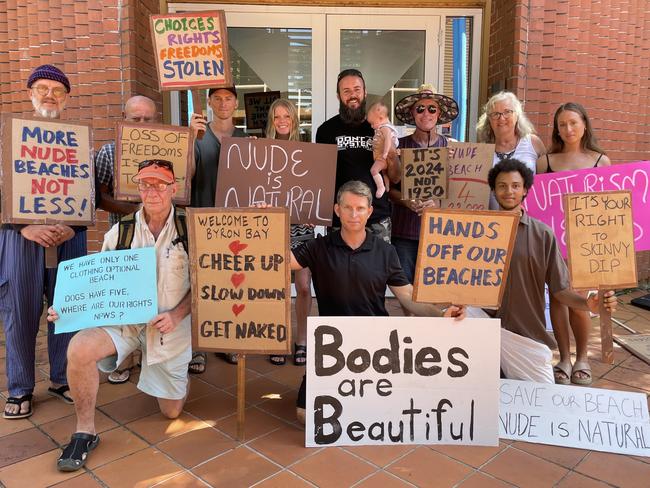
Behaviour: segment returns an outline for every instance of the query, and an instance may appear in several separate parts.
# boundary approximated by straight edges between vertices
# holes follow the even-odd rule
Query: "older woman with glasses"
[[[524,113],[521,103],[513,93],[504,91],[493,95],[486,104],[477,125],[477,138],[479,142],[495,144],[495,153],[493,159],[493,166],[505,159],[515,158],[521,161],[535,173],[537,159],[546,152],[545,146],[539,137],[535,135],[535,129]],[[493,195],[490,196],[490,208],[498,211],[499,207]]]

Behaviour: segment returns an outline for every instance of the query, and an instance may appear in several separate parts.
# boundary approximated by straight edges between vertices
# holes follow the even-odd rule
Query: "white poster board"
[[[650,426],[646,394],[630,392],[572,386],[548,384],[511,380],[501,380],[499,426],[501,438],[530,442],[641,456],[650,456]]]
[[[460,322],[445,318],[381,317],[308,317],[306,415],[306,447],[346,445],[461,444],[493,446],[498,445],[498,417],[500,321],[495,319],[466,319]]]

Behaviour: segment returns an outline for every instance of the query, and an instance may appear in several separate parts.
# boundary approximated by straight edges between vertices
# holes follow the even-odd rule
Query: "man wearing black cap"
[[[86,228],[58,224],[53,225],[3,225],[0,231],[0,318],[3,324],[6,340],[6,359],[9,395],[3,414],[4,418],[15,419],[29,417],[32,413],[32,397],[35,381],[35,346],[43,304],[43,293],[52,302],[56,273],[56,269],[45,269],[45,247],[57,247],[59,262],[86,255]],[[58,120],[64,108],[71,85],[65,74],[52,65],[43,65],[36,68],[29,77],[27,85],[35,116]],[[48,324],[48,345],[50,385],[48,393],[70,404],[74,402],[69,395],[66,374],[66,354],[69,342],[73,334],[54,334],[54,327]]]
[[[203,138],[195,140],[194,151],[195,166],[191,186],[191,207],[214,207],[221,143],[222,137],[246,137],[246,133],[234,125],[233,114],[237,106],[237,88],[233,87],[215,88],[210,89],[208,95],[208,104],[214,114],[213,120],[207,124],[205,116],[195,113],[192,116],[190,125],[195,134],[201,130],[205,131]],[[198,352],[194,354],[190,366],[190,373],[199,374],[205,372],[206,355]],[[226,356],[229,362],[236,363],[237,359],[237,354],[231,354]]]
[[[340,102],[339,114],[324,122],[317,130],[316,143],[336,144],[338,149],[335,193],[345,182],[354,180],[362,181],[370,187],[374,196],[377,189],[370,171],[373,164],[372,142],[374,131],[366,118],[366,98],[367,94],[364,80],[361,72],[355,69],[347,69],[338,74],[337,89],[337,96]],[[368,226],[372,233],[390,243],[391,229],[391,208],[387,192],[380,198],[373,197],[373,213],[368,221]],[[332,227],[340,227],[340,219],[334,214]],[[388,172],[389,178],[393,181],[395,168],[389,165]]]

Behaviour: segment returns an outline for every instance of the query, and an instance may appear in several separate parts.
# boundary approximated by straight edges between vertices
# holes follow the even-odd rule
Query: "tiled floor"
[[[281,367],[273,366],[263,357],[247,357],[247,391],[246,436],[243,442],[236,441],[236,368],[210,354],[206,373],[192,378],[192,390],[183,414],[172,422],[157,413],[156,401],[136,390],[137,374],[125,385],[100,384],[95,421],[102,441],[89,459],[86,469],[70,474],[57,473],[55,465],[60,446],[68,441],[74,425],[73,408],[47,396],[47,361],[45,336],[42,331],[38,339],[37,367],[39,381],[35,393],[35,413],[30,419],[14,421],[0,420],[0,485],[8,487],[142,487],[155,485],[160,487],[251,486],[261,487],[340,486],[373,487],[433,486],[492,487],[521,486],[600,487],[609,486],[650,487],[650,459],[502,440],[498,447],[412,446],[308,449],[304,447],[304,432],[295,421],[295,400],[302,370],[289,364]],[[650,392],[650,366],[617,346],[614,366],[599,362],[599,330],[594,320],[590,354],[597,387]],[[620,297],[623,304],[614,316],[638,332],[650,332],[650,313],[626,304],[633,297],[642,294],[637,292]],[[5,366],[3,360],[0,369],[0,390],[6,389]],[[400,308],[391,300],[391,314],[400,315]],[[628,334],[623,328],[614,325],[615,335]],[[5,357],[4,341],[1,335],[0,359]]]

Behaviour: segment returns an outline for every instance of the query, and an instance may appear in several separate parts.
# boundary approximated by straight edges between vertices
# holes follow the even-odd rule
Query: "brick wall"
[[[66,119],[92,122],[95,150],[114,138],[114,125],[121,117],[123,103],[134,94],[148,95],[161,105],[154,68],[149,61],[152,51],[148,23],[149,13],[158,11],[159,5],[156,0],[92,1],[57,0],[22,2],[0,0],[0,45],[0,111],[4,113],[29,113],[32,109],[26,88],[26,81],[32,69],[39,65],[47,63],[55,65],[64,71],[70,79],[72,88],[64,115]],[[108,226],[106,213],[97,211],[97,226],[88,230],[89,250],[97,250]]]

